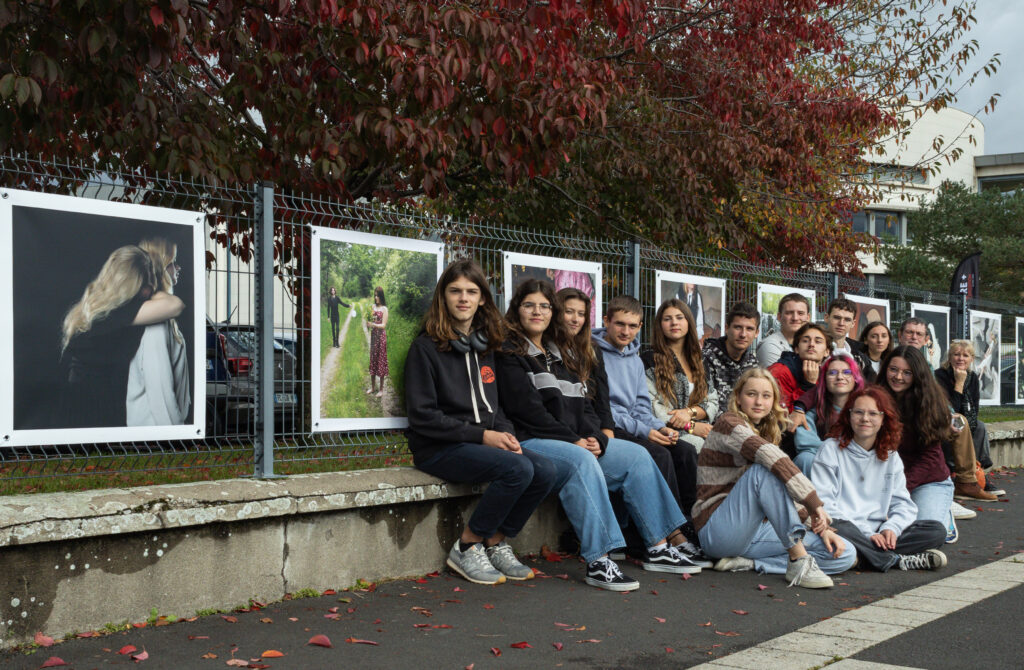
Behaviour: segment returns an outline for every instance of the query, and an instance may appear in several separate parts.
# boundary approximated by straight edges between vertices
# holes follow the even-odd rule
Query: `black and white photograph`
[[[509,252],[505,252],[503,256],[504,266],[504,295],[506,300],[513,294],[519,283],[528,278],[532,278],[551,281],[557,292],[563,288],[576,288],[592,299],[591,328],[601,325],[602,288],[602,268],[600,263]]]
[[[890,327],[890,308],[888,300],[846,293],[845,298],[857,304],[857,312],[855,316],[854,325],[849,334],[851,338],[857,339],[869,323],[880,322]]]
[[[726,286],[726,279],[721,279],[663,271],[656,271],[656,307],[660,306],[666,299],[676,298],[686,303],[693,315],[697,328],[698,337],[702,345],[707,338],[724,335],[724,325]]]
[[[911,316],[919,318],[926,322],[926,337],[922,352],[933,370],[938,369],[942,364],[947,356],[949,343],[950,313],[949,307],[915,303],[911,303]]]
[[[1,377],[0,416],[3,445],[73,444],[199,438],[205,431],[205,356],[201,344],[205,327],[204,214],[197,212],[5,189],[0,206],[0,255],[4,269],[0,299],[0,317],[5,325],[0,336]]]
[[[316,302],[312,312],[312,351],[319,353],[311,370],[313,431],[396,429],[406,427],[404,369],[408,348],[419,331],[443,264],[444,247],[440,243],[327,228],[313,227],[312,295]]]
[[[762,340],[780,327],[777,319],[779,303],[783,297],[791,293],[796,293],[806,296],[810,303],[810,313],[812,321],[816,320],[816,304],[815,300],[816,294],[814,290],[801,288],[758,283],[757,288],[757,307],[761,315],[761,323],[759,339]]]
[[[970,321],[970,338],[975,349],[974,369],[980,379],[980,405],[1000,405],[1000,348],[1001,318],[1000,314],[969,309]]]
[[[1024,318],[1020,317],[1016,317],[1015,322],[1015,345],[1014,349],[1015,389],[1015,404],[1024,404]]]

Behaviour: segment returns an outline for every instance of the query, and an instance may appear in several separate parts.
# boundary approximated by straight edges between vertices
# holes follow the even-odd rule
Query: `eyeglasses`
[[[882,419],[884,415],[883,412],[875,410],[851,409],[850,414],[853,418],[860,419],[867,418],[872,421],[877,421]]]
[[[888,372],[889,376],[901,378],[913,379],[913,375],[912,371],[908,370],[902,370],[898,368],[893,367],[889,367]]]
[[[838,376],[849,377],[853,375],[852,369],[843,369],[841,370],[828,370],[826,374],[830,377],[836,377]]]
[[[526,311],[534,311],[535,309],[541,312],[547,312],[551,311],[552,307],[551,303],[544,303],[524,302],[519,306]]]

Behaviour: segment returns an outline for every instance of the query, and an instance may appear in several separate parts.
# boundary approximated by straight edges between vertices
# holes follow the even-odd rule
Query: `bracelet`
[[[689,434],[693,433],[694,426],[694,422],[692,420],[686,424],[681,428]]]

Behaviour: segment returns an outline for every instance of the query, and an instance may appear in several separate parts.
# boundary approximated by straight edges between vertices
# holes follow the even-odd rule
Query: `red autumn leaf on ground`
[[[665,623],[666,621],[666,619],[664,618],[655,616],[654,618],[657,622],[661,623]]]
[[[454,593],[455,592],[462,592],[465,590],[460,587],[457,586],[453,588]]]
[[[768,587],[767,586],[762,584],[758,584],[757,586],[758,590],[760,590],[762,591],[767,589]]]
[[[510,647],[518,649],[533,648],[528,642],[522,641],[523,642],[511,643]]]
[[[500,649],[496,647],[492,647],[490,650],[493,655],[497,657],[501,657],[501,651]]]
[[[415,580],[415,582],[420,584],[424,584],[428,583],[428,580],[425,578],[419,578]]]
[[[125,655],[130,654],[137,651],[136,647],[132,645],[126,645],[120,649],[117,653],[121,655]]]
[[[249,662],[242,659],[233,659],[226,661],[226,665],[234,667],[249,667]]]
[[[34,643],[42,647],[48,647],[54,645],[54,639],[41,633],[42,632],[36,632],[34,638]]]
[[[277,650],[271,649],[265,651],[261,654],[261,658],[277,658],[282,657],[285,655]]]
[[[138,622],[136,623],[132,623],[132,627],[137,628],[143,628],[147,626],[147,622]]]
[[[429,628],[431,624],[423,623],[417,623],[419,624],[414,624],[414,628]]]
[[[562,557],[555,552],[551,551],[547,545],[543,545],[541,548],[541,554],[544,558],[546,560],[550,562],[562,562]]]
[[[333,589],[327,589],[321,593],[323,594],[321,595],[336,595],[336,591]]]
[[[563,643],[559,642],[553,642],[553,647],[558,651],[562,650],[563,646]]]
[[[435,571],[430,573],[429,573],[425,576],[433,578],[439,576],[439,571]]]
[[[715,633],[718,635],[730,637],[738,636],[741,635],[737,632],[733,631],[717,631],[716,629]]]
[[[267,624],[272,624],[273,620],[269,617],[265,617],[258,620],[262,623]]]
[[[554,575],[554,577],[565,580],[568,580],[568,574],[564,573],[562,574],[558,574]]]
[[[330,648],[333,646],[329,639],[326,635],[319,634],[314,636],[306,643],[308,644]]]
[[[681,574],[681,579],[684,581],[688,580],[692,578],[692,575],[690,574],[683,574],[682,576]]]
[[[148,659],[149,655],[147,651],[143,650],[137,654],[134,654],[130,657],[133,661],[138,662]]]
[[[203,635],[189,635],[188,638],[189,640],[208,639],[209,639],[209,636]]]
[[[333,620],[339,620],[341,615],[336,613],[331,613],[323,615],[324,617]]]
[[[201,658],[208,659],[214,659],[218,657],[216,653],[209,652],[202,655]]]
[[[377,624],[381,624],[382,622],[382,620],[378,618],[377,620],[376,618],[374,622],[372,622],[376,625]]]
[[[436,625],[432,626],[432,628],[439,629],[451,629],[452,627],[451,625],[445,624],[439,624],[441,625]]]
[[[667,653],[673,653],[675,652],[674,648],[670,647],[665,647],[666,654]]]
[[[658,591],[656,590],[651,590],[650,593],[652,595],[658,595]]]
[[[237,617],[229,615],[221,615],[221,618],[229,623],[237,623],[238,620]]]
[[[476,663],[472,663],[466,666],[465,666],[464,670],[474,670],[475,664]]]
[[[734,609],[732,612],[738,615],[746,615],[750,612],[743,610]]]
[[[96,637],[97,633],[94,631],[86,631],[88,632],[77,633],[75,638],[89,638]]]
[[[289,620],[293,622],[297,622],[298,620],[298,618],[296,617],[289,617]]]
[[[484,604],[483,607],[485,609],[491,610],[489,609],[494,609],[495,606],[492,604]]]
[[[712,622],[710,621],[706,621],[708,622],[698,624],[699,626],[706,627],[710,627],[712,624]]]
[[[374,641],[364,639],[360,639],[352,637],[348,637],[345,641],[351,644],[362,644],[375,646],[379,646],[379,643]]]
[[[260,601],[252,600],[251,602],[254,607],[262,608],[266,608],[266,603]]]
[[[54,656],[49,658],[39,667],[42,668],[57,667],[66,665],[65,661],[58,657]]]

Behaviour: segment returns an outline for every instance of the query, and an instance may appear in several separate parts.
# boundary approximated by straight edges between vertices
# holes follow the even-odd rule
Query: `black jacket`
[[[515,426],[515,434],[520,441],[533,438],[552,439],[573,443],[581,439],[591,437],[597,439],[603,452],[607,445],[607,438],[600,430],[600,421],[578,377],[563,364],[559,350],[552,344],[545,353],[530,343],[527,356],[515,354],[513,343],[507,342],[502,352],[497,355],[499,392],[502,409]]]
[[[414,460],[424,457],[448,445],[466,442],[481,444],[486,429],[512,433],[515,429],[500,410],[496,378],[494,354],[460,353],[453,350],[441,352],[433,340],[425,334],[421,334],[411,344],[405,366],[405,394],[409,427],[406,432]]]
[[[964,385],[964,393],[955,392],[955,380],[952,370],[940,366],[934,373],[937,381],[946,393],[953,411],[964,415],[967,419],[972,432],[977,429],[980,394],[980,378],[974,371],[968,371],[968,375]]]

